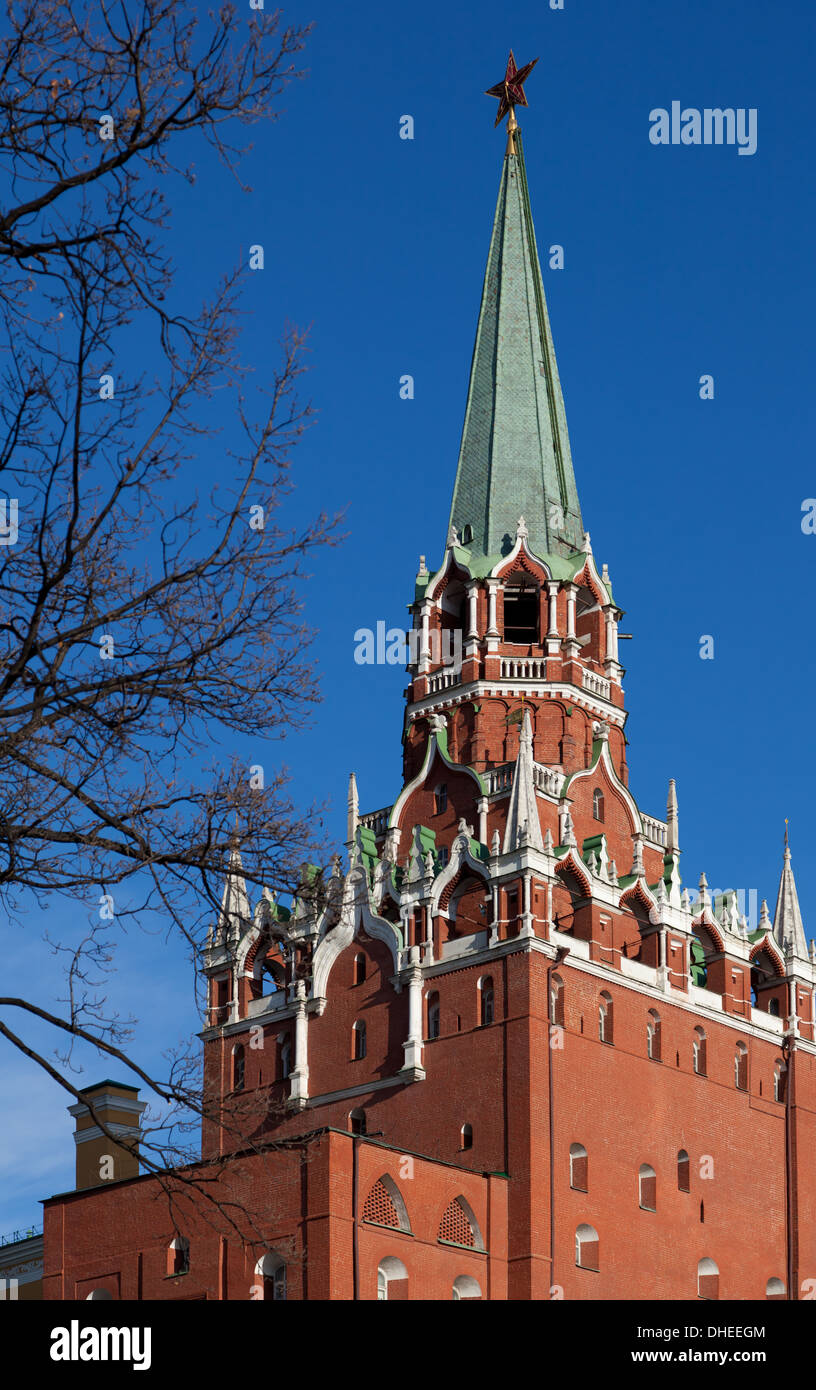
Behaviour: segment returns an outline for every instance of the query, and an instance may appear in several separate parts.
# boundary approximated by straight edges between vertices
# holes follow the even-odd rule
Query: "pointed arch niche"
[[[767,936],[764,941],[760,942],[751,954],[751,995],[753,1008],[776,1017],[783,1017],[787,1015],[787,986],[783,978],[785,967]]]
[[[491,895],[487,878],[466,862],[460,864],[440,893],[438,911],[440,915],[442,940],[453,940],[487,931],[491,923]],[[437,950],[441,943],[436,943]]]

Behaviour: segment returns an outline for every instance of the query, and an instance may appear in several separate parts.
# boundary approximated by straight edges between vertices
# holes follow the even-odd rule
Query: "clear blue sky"
[[[404,623],[420,552],[433,569],[442,556],[482,280],[504,146],[484,89],[501,79],[510,46],[519,64],[538,56],[521,119],[530,189],[583,512],[598,561],[608,563],[624,619],[631,787],[644,810],[663,816],[669,776],[678,779],[684,881],[694,887],[703,868],[712,887],[754,889],[774,906],[786,814],[806,927],[816,918],[816,868],[810,850],[816,830],[810,778],[815,654],[809,594],[816,567],[816,537],[801,532],[802,501],[816,495],[814,451],[813,74],[816,21],[810,0],[684,0],[684,4],[566,0],[563,13],[538,0],[518,0],[510,20],[496,3],[383,5],[380,1],[296,0],[288,15],[317,23],[306,52],[307,80],[289,91],[278,126],[259,127],[245,171],[254,191],[244,195],[203,151],[196,188],[179,185],[170,240],[179,266],[179,289],[194,304],[252,242],[265,245],[266,269],[255,274],[242,348],[262,384],[284,319],[312,325],[309,393],[320,415],[296,455],[288,514],[294,523],[316,507],[347,508],[345,545],[316,558],[305,597],[324,680],[324,698],[309,733],[260,751],[270,764],[284,752],[302,802],[330,800],[327,831],[343,840],[347,773],[357,770],[363,810],[388,805],[400,788],[403,669],[355,665],[354,629]],[[6,1053],[0,1078],[0,1232],[40,1219],[37,1198],[73,1185],[73,1142],[64,1093]],[[189,966],[162,938],[131,935],[124,944],[112,993],[123,1011],[139,1014],[141,1055],[151,1063],[195,1024]],[[649,112],[675,100],[687,107],[752,107],[758,110],[758,152],[745,158],[733,148],[650,145]],[[37,942],[42,920],[34,915],[9,939],[4,987],[26,989],[47,1006],[61,990]],[[565,270],[547,269],[545,247],[564,245]],[[415,399],[400,401],[397,384],[405,372],[415,377]],[[202,476],[220,467],[215,443],[199,462]],[[700,401],[698,380],[713,374],[715,400]],[[399,140],[399,118],[413,115],[415,139]],[[697,655],[704,633],[715,637],[715,660]],[[93,1063],[84,1084],[111,1072]]]

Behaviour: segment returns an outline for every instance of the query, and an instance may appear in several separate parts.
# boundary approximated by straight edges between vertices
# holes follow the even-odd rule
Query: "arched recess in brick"
[[[452,1289],[452,1301],[477,1300],[482,1298],[481,1286],[473,1276],[463,1275],[455,1279]]]
[[[449,1203],[442,1216],[438,1230],[437,1238],[440,1243],[457,1245],[482,1251],[485,1249],[484,1243],[478,1222],[472,1209],[466,1198],[460,1194]]]
[[[362,1221],[402,1231],[409,1234],[412,1230],[404,1199],[393,1179],[387,1174],[382,1174],[372,1186],[364,1203]]]
[[[585,870],[571,850],[556,866],[556,881],[553,891],[553,922],[558,931],[570,933],[580,936],[585,925],[584,919],[591,910],[591,885]]]
[[[286,1264],[282,1256],[277,1251],[268,1251],[255,1265],[255,1281],[252,1292],[253,1297],[262,1301],[286,1301]]]
[[[756,943],[750,954],[752,1002],[754,1008],[780,1017],[787,1013],[787,986],[784,980],[785,966],[774,941],[766,934],[762,940]]]
[[[715,1262],[709,1258],[699,1260],[698,1267],[698,1286],[697,1291],[699,1299],[710,1300],[715,1300],[719,1298],[719,1270]]]
[[[449,729],[451,758],[456,762],[470,764],[472,760],[472,739],[474,720],[473,703],[469,701],[456,707],[451,716]]]
[[[408,1297],[408,1273],[402,1261],[393,1256],[387,1256],[379,1262],[377,1273],[377,1297],[379,1301],[406,1301]]]
[[[447,900],[444,904],[448,912],[448,937],[451,938],[474,934],[487,929],[490,919],[490,895],[485,881],[472,871],[465,870],[447,894]]]
[[[636,882],[621,895],[620,906],[624,914],[620,920],[620,937],[622,949],[628,958],[642,960],[653,967],[659,965],[659,939],[655,931],[656,923],[651,920],[656,907],[655,900],[639,877]]]

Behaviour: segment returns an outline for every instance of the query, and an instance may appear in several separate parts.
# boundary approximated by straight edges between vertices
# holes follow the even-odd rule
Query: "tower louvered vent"
[[[363,1211],[363,1220],[396,1229],[400,1229],[400,1222],[397,1210],[393,1200],[382,1181],[378,1180],[371,1189],[366,1200]]]
[[[459,1201],[455,1198],[444,1213],[439,1229],[438,1240],[444,1241],[474,1248],[476,1243],[473,1230],[469,1220]]]

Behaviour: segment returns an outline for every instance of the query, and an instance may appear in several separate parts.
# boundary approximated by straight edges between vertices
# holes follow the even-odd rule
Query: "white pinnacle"
[[[534,777],[534,765],[532,743],[532,733],[529,710],[525,709],[520,734],[518,755],[514,772],[503,847],[505,854],[517,848],[526,823],[526,831],[523,842],[538,850],[543,850],[544,846],[538,813]]]

